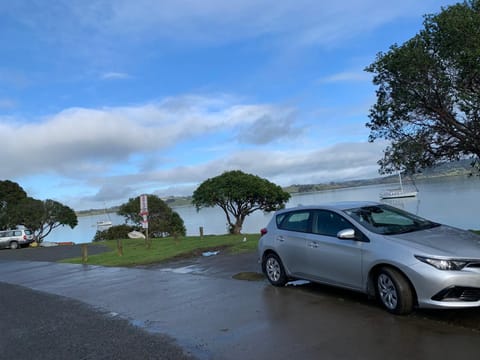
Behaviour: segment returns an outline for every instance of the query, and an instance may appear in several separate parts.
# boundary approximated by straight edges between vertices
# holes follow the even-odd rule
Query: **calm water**
[[[451,178],[435,179],[417,183],[419,193],[417,198],[386,200],[384,202],[432,220],[465,229],[480,229],[480,179],[476,177],[449,177]],[[379,201],[379,193],[393,186],[386,185],[371,186],[325,191],[314,193],[293,196],[286,207],[324,203],[329,202],[362,200]],[[199,213],[192,206],[175,208],[184,221],[187,229],[187,235],[199,235],[199,226],[203,226],[205,234],[226,234],[226,216],[220,208],[214,208],[202,209]],[[56,229],[47,237],[46,241],[71,241],[78,243],[91,242],[95,234],[97,221],[105,220],[105,216],[79,217],[79,224],[74,230],[64,227]],[[246,219],[243,229],[243,233],[258,233],[267,223],[271,219],[272,213],[265,214],[257,211]],[[114,225],[123,223],[124,219],[114,214],[108,214]],[[408,182],[405,187],[409,187]]]

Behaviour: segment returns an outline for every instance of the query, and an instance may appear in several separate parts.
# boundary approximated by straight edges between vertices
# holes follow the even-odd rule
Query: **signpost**
[[[140,214],[142,217],[142,226],[144,230],[145,228],[145,243],[148,248],[150,248],[149,236],[148,231],[148,213],[149,215],[148,208],[148,198],[146,194],[142,194],[141,196],[140,194]]]

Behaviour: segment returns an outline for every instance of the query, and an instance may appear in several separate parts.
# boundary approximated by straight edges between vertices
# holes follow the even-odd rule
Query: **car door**
[[[364,280],[362,274],[362,259],[363,247],[367,242],[349,239],[338,239],[337,234],[340,230],[356,228],[342,216],[333,211],[323,210],[315,210],[312,217],[312,230],[308,237],[306,245],[307,249],[306,265],[309,278],[322,282],[354,289],[362,289]]]
[[[288,272],[291,275],[302,277],[305,272],[305,259],[307,255],[307,237],[311,227],[312,212],[309,210],[299,210],[284,214],[277,222],[277,231],[275,241],[275,248]]]

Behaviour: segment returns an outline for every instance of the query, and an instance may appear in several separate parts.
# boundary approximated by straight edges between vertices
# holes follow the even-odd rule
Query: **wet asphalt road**
[[[113,314],[100,311],[77,301],[32,290],[19,286],[0,283],[0,347],[0,358],[13,360],[50,359],[156,359],[175,360],[192,359],[171,339],[164,335],[148,333]]]
[[[164,334],[175,339],[184,351],[202,359],[290,359],[294,358],[309,359],[399,359],[410,358],[433,359],[448,357],[477,358],[480,351],[480,309],[457,311],[418,311],[411,316],[399,317],[388,314],[362,295],[312,284],[275,288],[262,281],[252,282],[233,280],[231,275],[244,271],[258,271],[254,253],[238,256],[219,255],[211,258],[203,258],[135,269],[113,268],[41,262],[0,260],[0,282],[15,284],[62,297],[63,301],[80,301],[79,307],[74,306],[70,309],[62,309],[63,316],[70,316],[83,306],[90,311],[102,311],[96,315],[107,322],[113,319],[106,314],[117,313],[116,319],[127,319],[130,323],[153,334]],[[102,358],[102,348],[98,344],[99,357],[92,355],[88,358]],[[55,327],[58,321],[53,321],[43,328]],[[15,346],[22,346],[24,342],[16,339]],[[48,295],[53,301],[57,296]]]

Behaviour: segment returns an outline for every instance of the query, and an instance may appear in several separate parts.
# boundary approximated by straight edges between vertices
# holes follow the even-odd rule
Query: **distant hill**
[[[313,192],[345,188],[373,185],[382,184],[397,183],[398,179],[397,175],[391,175],[389,176],[383,176],[370,179],[365,179],[333,182],[318,184],[295,184],[282,188],[291,194]],[[443,163],[430,169],[425,169],[421,172],[410,177],[406,175],[405,180],[418,180],[432,178],[451,176],[466,176],[472,174],[471,160],[462,160],[460,161]],[[169,196],[162,198],[170,207],[186,206],[191,205],[192,196]],[[105,213],[105,209],[91,209],[77,212],[77,216],[98,215]],[[118,211],[119,206],[106,209],[106,212],[111,213]]]
[[[375,178],[326,183],[322,184],[310,184],[292,185],[283,189],[290,193],[298,193],[313,192],[325,190],[363,186],[382,184],[398,183],[398,175],[390,175]],[[443,163],[434,167],[426,169],[419,173],[409,176],[401,176],[407,180],[418,180],[441,177],[452,176],[466,176],[472,174],[471,160],[460,160],[462,161]]]

